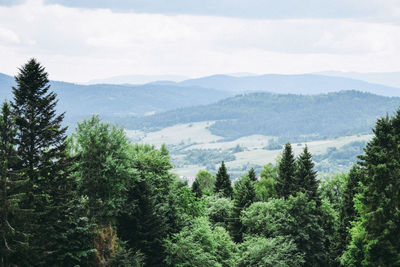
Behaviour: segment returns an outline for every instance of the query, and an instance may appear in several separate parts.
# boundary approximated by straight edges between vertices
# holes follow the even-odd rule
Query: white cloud
[[[12,31],[11,30],[0,27],[0,42],[5,43],[16,44],[20,43],[20,40],[17,34]]]
[[[30,0],[24,4],[8,7],[0,7],[0,72],[15,73],[16,69],[30,57],[35,57],[46,66],[52,79],[81,82],[97,78],[128,74],[179,74],[187,76],[198,76],[216,73],[250,72],[259,73],[301,73],[334,69],[348,71],[400,71],[400,25],[344,19],[246,19],[209,16],[180,15],[172,16],[157,14],[118,13],[105,9],[87,9],[69,8],[59,5],[45,5],[40,0]]]

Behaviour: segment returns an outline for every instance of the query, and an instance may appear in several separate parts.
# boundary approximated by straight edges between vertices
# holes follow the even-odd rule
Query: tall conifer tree
[[[294,155],[292,149],[291,144],[287,143],[284,148],[283,152],[282,157],[279,163],[279,170],[277,180],[277,182],[275,186],[277,195],[282,198],[288,199],[290,195],[295,195],[298,190],[298,187],[295,176],[296,164]]]
[[[68,196],[72,192],[67,178],[71,164],[66,151],[66,127],[61,126],[64,114],[57,114],[55,109],[57,102],[55,93],[49,91],[50,87],[47,72],[35,59],[31,59],[28,63],[21,67],[19,73],[15,78],[17,86],[13,87],[14,99],[12,106],[16,122],[17,144],[17,151],[19,156],[18,169],[22,175],[28,179],[26,190],[29,194],[23,202],[23,208],[33,209],[35,213],[31,222],[27,224],[31,235],[30,240],[30,248],[31,254],[27,256],[35,265],[48,264],[50,258],[57,254],[57,239],[61,233],[60,225],[62,216],[61,214],[65,209],[64,205],[68,203]]]
[[[233,212],[230,223],[230,228],[233,238],[235,242],[241,242],[243,233],[245,230],[240,220],[240,217],[243,210],[247,208],[255,201],[256,195],[254,186],[254,182],[248,176],[244,176],[238,180],[235,184],[234,189],[234,205]]]
[[[256,182],[257,180],[257,176],[255,171],[254,168],[251,168],[248,173],[248,176],[251,181]]]
[[[361,193],[355,196],[357,200],[355,205],[359,216],[353,224],[353,229],[351,230],[352,240],[347,250],[342,259],[342,264],[346,266],[400,266],[400,152],[400,110],[398,110],[396,116],[392,118],[386,117],[378,120],[374,130],[374,137],[367,145],[365,149],[365,155],[360,156],[362,168],[365,174],[361,182]]]
[[[26,239],[26,235],[21,231],[23,230],[21,221],[26,220],[29,215],[29,211],[23,210],[19,207],[19,202],[23,193],[20,188],[24,181],[17,173],[15,169],[18,156],[15,149],[16,137],[15,123],[11,113],[10,105],[5,101],[1,109],[0,122],[0,175],[0,190],[1,188],[0,198],[0,266],[9,266],[23,262],[15,261],[18,256],[18,252],[24,250],[27,244]]]
[[[296,176],[297,187],[296,191],[305,193],[305,194],[310,200],[314,200],[319,206],[320,200],[318,190],[319,183],[318,183],[316,171],[313,170],[314,164],[312,161],[312,156],[309,152],[307,146],[306,146],[303,151],[300,155],[297,161]]]
[[[216,175],[215,192],[217,193],[221,193],[225,197],[231,198],[233,193],[232,185],[231,184],[230,177],[225,166],[224,161],[222,161],[221,165]]]

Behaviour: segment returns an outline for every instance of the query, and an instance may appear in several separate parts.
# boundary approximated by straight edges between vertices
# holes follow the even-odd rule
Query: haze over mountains
[[[182,107],[209,104],[227,97],[231,95],[230,93],[208,88],[203,88],[196,86],[186,86],[154,84],[138,85],[116,85],[108,84],[82,85],[63,82],[51,81],[51,89],[57,93],[59,101],[58,111],[66,111],[66,123],[73,126],[79,121],[89,117],[93,114],[98,114],[103,118],[110,121],[115,121],[120,117],[143,116],[151,113],[164,111]],[[11,86],[15,85],[13,77],[2,74],[0,76],[0,99],[12,99],[12,94]]]
[[[259,94],[262,100],[253,108],[249,107],[254,96],[232,98],[213,104],[219,101],[238,94],[253,92],[266,92],[278,94],[291,94],[314,95],[347,90],[353,90],[372,93],[384,96],[400,96],[400,89],[393,87],[347,78],[313,74],[291,75],[270,74],[262,75],[243,74],[216,75],[176,82],[172,81],[161,81],[138,85],[125,85],[105,84],[84,85],[55,81],[51,82],[52,89],[57,93],[59,100],[59,111],[66,111],[66,121],[68,125],[74,125],[78,121],[88,118],[91,114],[98,114],[105,120],[121,123],[127,127],[137,127],[142,124],[147,127],[158,127],[162,125],[154,125],[154,121],[164,117],[163,125],[193,120],[199,121],[198,117],[203,117],[207,120],[239,118],[234,114],[250,112],[245,115],[240,115],[241,119],[248,117],[247,121],[251,121],[255,117],[259,117],[258,110],[262,110],[265,117],[260,123],[265,123],[267,116],[273,116],[277,121],[284,115],[290,118],[290,114],[280,113],[278,105],[285,97],[271,94]],[[385,98],[364,94],[347,93],[345,102],[341,102],[344,94],[315,97],[307,97],[299,98],[292,95],[286,98],[295,105],[309,106],[311,114],[316,114],[313,109],[320,99],[329,99],[346,110],[347,107],[357,106],[366,112],[366,119],[361,113],[359,119],[363,117],[368,128],[377,116],[393,111],[398,103],[397,99]],[[14,83],[14,78],[0,73],[0,99],[12,99],[11,87]],[[213,126],[214,132],[219,127],[233,128],[232,123],[220,122]],[[241,130],[230,137],[253,133],[251,127],[247,127],[248,133]],[[296,108],[288,107],[287,112],[299,112]],[[357,128],[356,124],[347,121],[349,127]],[[253,121],[253,127],[263,128],[257,122]],[[232,101],[237,101],[230,110],[226,105],[230,105]],[[157,115],[144,118],[135,118],[156,113]],[[333,118],[336,114],[334,108],[329,116]],[[189,108],[201,105],[210,105],[205,107]],[[225,138],[232,134],[221,133]],[[172,111],[165,114],[158,115],[167,111]],[[239,124],[234,127],[245,127]]]
[[[326,72],[319,72],[314,74],[317,74],[324,75],[328,76],[343,77],[360,80],[372,83],[375,83],[393,87],[397,87],[400,88],[400,72],[372,72],[368,73],[354,72],[329,71],[328,71],[324,71]]]
[[[284,94],[316,94],[341,91],[342,90],[354,90],[366,92],[387,96],[400,96],[400,89],[398,88],[366,82],[349,78],[328,76],[313,74],[285,75],[279,74],[267,74],[263,75],[242,77],[235,77],[227,75],[217,75],[194,79],[187,80],[177,83],[183,86],[199,86],[207,88],[213,88],[224,91],[235,93],[239,93],[255,91],[260,91]]]

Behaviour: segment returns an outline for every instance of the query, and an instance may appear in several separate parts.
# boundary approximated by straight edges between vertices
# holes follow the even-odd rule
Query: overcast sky
[[[219,73],[251,72],[260,74],[269,73],[302,73],[329,70],[372,72],[400,71],[400,1],[396,0],[263,0],[108,0],[27,0],[0,0],[0,72],[14,75],[19,67],[33,56],[46,66],[51,79],[75,82],[84,82],[94,79],[119,75],[140,74],[148,75],[171,74],[195,77]]]

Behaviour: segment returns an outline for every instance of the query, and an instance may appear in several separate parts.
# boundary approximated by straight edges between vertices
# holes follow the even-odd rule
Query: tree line
[[[48,75],[41,64],[32,59],[20,68],[16,80],[17,86],[13,88],[13,101],[2,103],[0,119],[0,266],[400,266],[400,178],[400,110],[395,116],[378,119],[374,131],[374,137],[367,144],[359,160],[348,173],[339,174],[322,181],[318,180],[311,154],[306,147],[298,157],[294,156],[290,143],[286,144],[276,165],[268,164],[262,170],[259,178],[253,169],[238,179],[233,185],[223,160],[215,176],[205,170],[199,171],[191,187],[173,173],[166,145],[157,150],[154,146],[130,143],[122,129],[101,121],[97,115],[78,124],[74,132],[68,137],[62,123],[64,115],[56,112],[57,97],[50,89]]]

